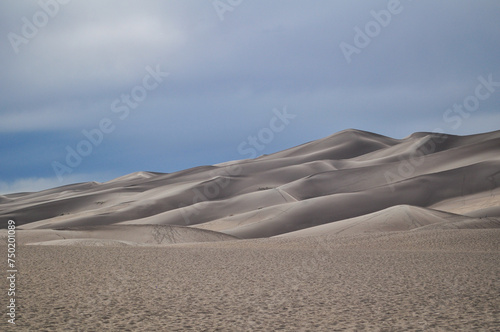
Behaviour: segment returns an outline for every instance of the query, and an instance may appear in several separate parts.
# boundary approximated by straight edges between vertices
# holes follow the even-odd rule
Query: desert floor
[[[17,316],[15,329],[9,327],[5,314],[0,324],[0,330],[33,331],[321,331],[364,330],[398,331],[445,330],[493,330],[500,327],[500,230],[437,230],[414,232],[400,232],[342,237],[278,238],[150,247],[140,246],[22,246],[18,247]]]

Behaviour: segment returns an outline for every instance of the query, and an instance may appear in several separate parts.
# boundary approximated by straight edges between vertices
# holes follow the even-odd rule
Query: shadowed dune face
[[[199,167],[171,174],[140,172],[127,175],[105,183],[87,183],[71,185],[35,193],[23,193],[0,196],[0,216],[4,219],[14,219],[20,229],[46,231],[43,236],[32,235],[31,244],[50,240],[54,244],[92,244],[121,245],[154,244],[150,237],[154,225],[187,226],[167,229],[183,234],[171,243],[197,242],[283,235],[298,237],[325,233],[344,234],[417,230],[421,228],[497,228],[500,212],[500,135],[500,131],[470,136],[456,136],[428,133],[417,133],[400,140],[356,130],[347,130],[323,139],[259,158]],[[69,238],[57,238],[57,229],[71,228]]]

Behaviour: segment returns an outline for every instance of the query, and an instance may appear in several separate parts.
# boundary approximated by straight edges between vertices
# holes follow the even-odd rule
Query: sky
[[[367,1],[279,0],[106,0],[51,0],[29,1],[5,0],[0,3],[0,194],[40,190],[73,183],[91,181],[102,182],[137,171],[169,172],[268,154],[328,136],[344,129],[353,128],[402,139],[414,132],[441,132],[462,135],[500,130],[500,1],[412,0]]]

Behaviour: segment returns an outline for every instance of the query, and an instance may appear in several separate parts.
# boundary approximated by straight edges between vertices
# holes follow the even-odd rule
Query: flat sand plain
[[[0,324],[0,330],[33,331],[335,331],[362,330],[385,331],[492,331],[500,327],[500,229],[474,230],[458,229],[396,232],[350,236],[320,236],[300,238],[279,238],[170,245],[158,247],[134,246],[38,246],[22,245],[18,248],[17,317],[15,329],[8,326],[5,314]],[[2,277],[2,289],[6,289],[6,279]],[[0,249],[7,252],[3,244]]]

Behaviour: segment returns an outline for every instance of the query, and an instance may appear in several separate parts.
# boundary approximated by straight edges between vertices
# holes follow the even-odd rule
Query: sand
[[[333,331],[337,330],[414,331],[496,330],[500,324],[500,131],[468,136],[458,136],[430,133],[415,133],[403,139],[395,139],[362,131],[350,129],[313,142],[259,158],[198,167],[174,173],[137,172],[103,183],[94,182],[75,184],[34,193],[19,193],[0,196],[0,249],[7,254],[5,222],[11,219],[16,221],[18,278],[17,283],[17,331]],[[6,315],[0,323],[0,331],[8,330]]]
[[[399,232],[351,236],[341,236],[215,242],[202,244],[184,244],[156,247],[22,246],[19,251],[18,313],[16,330],[59,331],[331,331],[339,330],[416,331],[496,330],[500,323],[500,259],[499,230],[433,230],[417,232]],[[0,323],[0,330],[8,329],[4,318]]]
[[[417,133],[403,139],[395,139],[357,130],[346,130],[325,138],[277,153],[250,160],[243,160],[208,166],[203,166],[170,174],[139,172],[127,175],[105,183],[95,182],[71,185],[35,193],[21,193],[2,196],[0,202],[0,217],[15,220],[22,229],[59,229],[81,227],[115,225],[164,225],[187,226],[220,232],[242,238],[256,238],[273,236],[370,214],[399,205],[433,209],[470,217],[498,216],[500,207],[498,196],[500,185],[500,131],[470,136],[458,136],[427,133]]]

